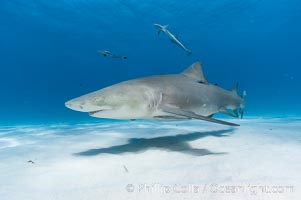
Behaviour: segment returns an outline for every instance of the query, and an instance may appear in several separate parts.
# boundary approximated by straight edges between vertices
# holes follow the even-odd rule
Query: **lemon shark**
[[[238,126],[238,124],[228,122],[216,119],[212,117],[215,113],[221,112],[234,117],[238,117],[243,115],[245,90],[242,96],[237,96],[237,84],[235,84],[232,90],[228,91],[208,82],[203,74],[200,62],[196,62],[179,74],[161,75],[146,77],[125,81],[73,99],[66,102],[65,106],[75,111],[86,112],[92,117],[116,119],[129,119],[127,120],[142,119],[173,120],[180,120],[197,119],[232,126]]]

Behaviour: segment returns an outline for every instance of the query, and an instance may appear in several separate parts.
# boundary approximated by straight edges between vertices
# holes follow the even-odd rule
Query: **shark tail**
[[[243,99],[242,103],[236,108],[232,110],[234,114],[234,116],[238,118],[239,116],[242,120],[244,113],[244,109],[245,105],[244,101],[245,103],[245,98],[247,94],[245,90],[244,89],[240,97]],[[238,95],[238,83],[235,83],[233,87],[232,88],[231,92],[236,95]]]
[[[192,54],[192,51],[188,49],[184,50],[186,51],[186,53],[188,56]]]
[[[244,103],[245,99],[246,95],[247,95],[246,90],[243,90],[242,94],[241,95],[242,100],[243,98],[243,103],[241,104],[239,108],[240,117],[242,120],[244,113],[245,101]]]

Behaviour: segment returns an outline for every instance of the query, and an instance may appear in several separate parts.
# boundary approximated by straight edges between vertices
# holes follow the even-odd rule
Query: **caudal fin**
[[[245,99],[246,95],[247,95],[246,90],[244,90],[241,95],[241,97],[244,101],[243,102],[240,106],[239,111],[241,119],[243,118],[244,113],[245,101],[244,103]]]
[[[188,54],[188,56],[192,54],[192,51],[188,49],[186,51],[185,49],[187,56]]]

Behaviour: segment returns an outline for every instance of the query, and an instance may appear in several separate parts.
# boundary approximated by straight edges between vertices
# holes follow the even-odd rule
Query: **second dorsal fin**
[[[181,73],[183,75],[198,82],[204,83],[208,83],[208,82],[204,76],[201,66],[201,63],[200,62],[196,62],[194,63],[189,67]]]
[[[232,88],[231,92],[235,94],[237,94],[238,88],[238,83],[235,83]]]

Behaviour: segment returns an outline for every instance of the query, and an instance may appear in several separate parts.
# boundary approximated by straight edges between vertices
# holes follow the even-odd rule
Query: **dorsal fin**
[[[208,82],[204,76],[201,66],[201,63],[200,62],[196,62],[194,63],[184,71],[181,74],[198,82],[204,83],[208,83]]]
[[[233,86],[231,91],[233,92],[231,93],[237,94],[238,88],[238,83],[235,83]]]

